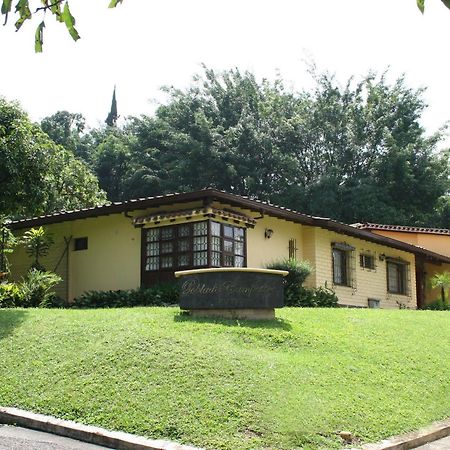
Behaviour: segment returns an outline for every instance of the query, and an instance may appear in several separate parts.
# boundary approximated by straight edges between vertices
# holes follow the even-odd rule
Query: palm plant
[[[450,272],[445,272],[439,273],[434,275],[431,279],[431,286],[434,288],[439,288],[441,291],[441,296],[442,304],[445,305],[446,303],[446,294],[445,296],[446,290],[450,289]]]
[[[26,251],[28,255],[34,259],[32,266],[32,268],[39,269],[37,270],[45,271],[45,269],[40,262],[39,259],[47,255],[53,242],[53,238],[49,235],[46,234],[45,230],[41,227],[37,228],[32,228],[24,233],[23,240],[26,247]]]

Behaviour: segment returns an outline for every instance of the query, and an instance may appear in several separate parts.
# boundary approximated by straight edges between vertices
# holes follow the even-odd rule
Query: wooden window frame
[[[159,260],[158,269],[146,270],[148,258],[153,257],[147,254],[147,234],[149,229],[144,229],[142,250],[143,272],[148,273],[156,273],[160,271],[167,272],[181,270],[216,267],[235,267],[235,257],[243,257],[243,263],[241,267],[246,267],[247,261],[247,237],[245,228],[230,224],[208,219],[208,220],[177,224],[160,227],[154,227],[160,230],[158,241],[153,241],[159,243],[159,254],[153,256],[158,256]],[[206,250],[200,250],[197,252],[207,252],[207,260],[205,265],[194,265],[194,254],[197,253],[194,249],[194,237],[206,237]],[[212,265],[212,241],[213,237],[219,237],[220,241],[220,266]],[[195,223],[207,222],[206,234],[198,235],[194,235],[194,229]],[[172,227],[174,231],[171,239],[162,239],[162,235],[161,230],[168,227]],[[172,257],[172,267],[161,267],[161,259],[164,255]],[[188,239],[188,251],[179,251],[179,241],[183,239]],[[162,254],[162,245],[166,242],[172,242],[172,252]],[[220,224],[220,236],[212,235],[212,222]],[[232,240],[232,252],[224,252],[224,240]],[[182,266],[179,265],[179,256],[188,254],[188,265]],[[180,228],[187,225],[189,228],[189,236],[180,236],[179,232]],[[242,241],[235,238],[235,228],[239,228],[243,230],[243,237]],[[239,256],[236,252],[236,242],[242,242],[243,248],[243,254]],[[233,231],[233,237],[225,237],[224,229],[228,226],[232,227]],[[225,266],[225,256],[233,256],[233,266]]]
[[[376,269],[375,256],[374,254],[367,252],[361,252],[360,255],[360,267],[364,269],[370,270],[374,270]],[[368,259],[372,262],[368,264],[367,265],[367,260]]]
[[[408,279],[407,275],[408,267],[408,263],[403,261],[397,260],[386,260],[386,267],[387,289],[388,293],[398,295],[408,295]],[[394,266],[396,269],[397,288],[391,286],[390,280],[389,271],[390,266]]]
[[[356,249],[352,246],[348,245],[344,243],[332,243],[332,275],[333,285],[345,287],[353,287],[352,270],[352,253]],[[335,252],[340,255],[341,262],[343,265],[343,274],[344,282],[337,281],[336,263]]]

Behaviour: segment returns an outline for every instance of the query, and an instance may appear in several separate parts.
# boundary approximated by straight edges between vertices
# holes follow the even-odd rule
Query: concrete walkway
[[[433,442],[432,442],[416,448],[416,450],[450,450],[450,436],[447,437]]]
[[[23,428],[4,425],[0,425],[0,450],[101,450],[106,448],[55,435],[38,431]]]

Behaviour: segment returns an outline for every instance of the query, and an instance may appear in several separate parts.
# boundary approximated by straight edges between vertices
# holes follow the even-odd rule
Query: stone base
[[[194,309],[188,310],[189,314],[193,317],[222,318],[225,319],[254,320],[275,320],[275,311],[272,307],[272,309]]]

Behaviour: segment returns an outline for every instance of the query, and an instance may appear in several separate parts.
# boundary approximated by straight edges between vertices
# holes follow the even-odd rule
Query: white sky
[[[435,131],[450,118],[449,46],[450,40],[450,13],[439,0],[427,0],[425,16],[421,15],[414,0],[128,0],[114,9],[107,9],[109,0],[71,0],[70,4],[82,39],[73,43],[63,24],[57,24],[52,17],[48,17],[44,37],[44,54],[34,54],[34,31],[37,23],[26,23],[20,32],[14,33],[12,23],[0,28],[0,94],[10,100],[17,99],[35,121],[61,110],[82,113],[93,127],[104,122],[109,110],[113,86],[117,85],[118,108],[120,116],[153,114],[156,99],[164,99],[158,89],[163,85],[188,86],[194,74],[201,72],[201,63],[218,70],[233,68],[249,69],[259,77],[274,78],[277,71],[296,89],[312,87],[304,60],[311,57],[320,69],[336,73],[339,80],[344,81],[352,75],[359,77],[372,69],[380,73],[389,67],[393,79],[405,72],[407,84],[412,87],[428,86],[425,97],[429,105],[422,122],[429,132]]]

